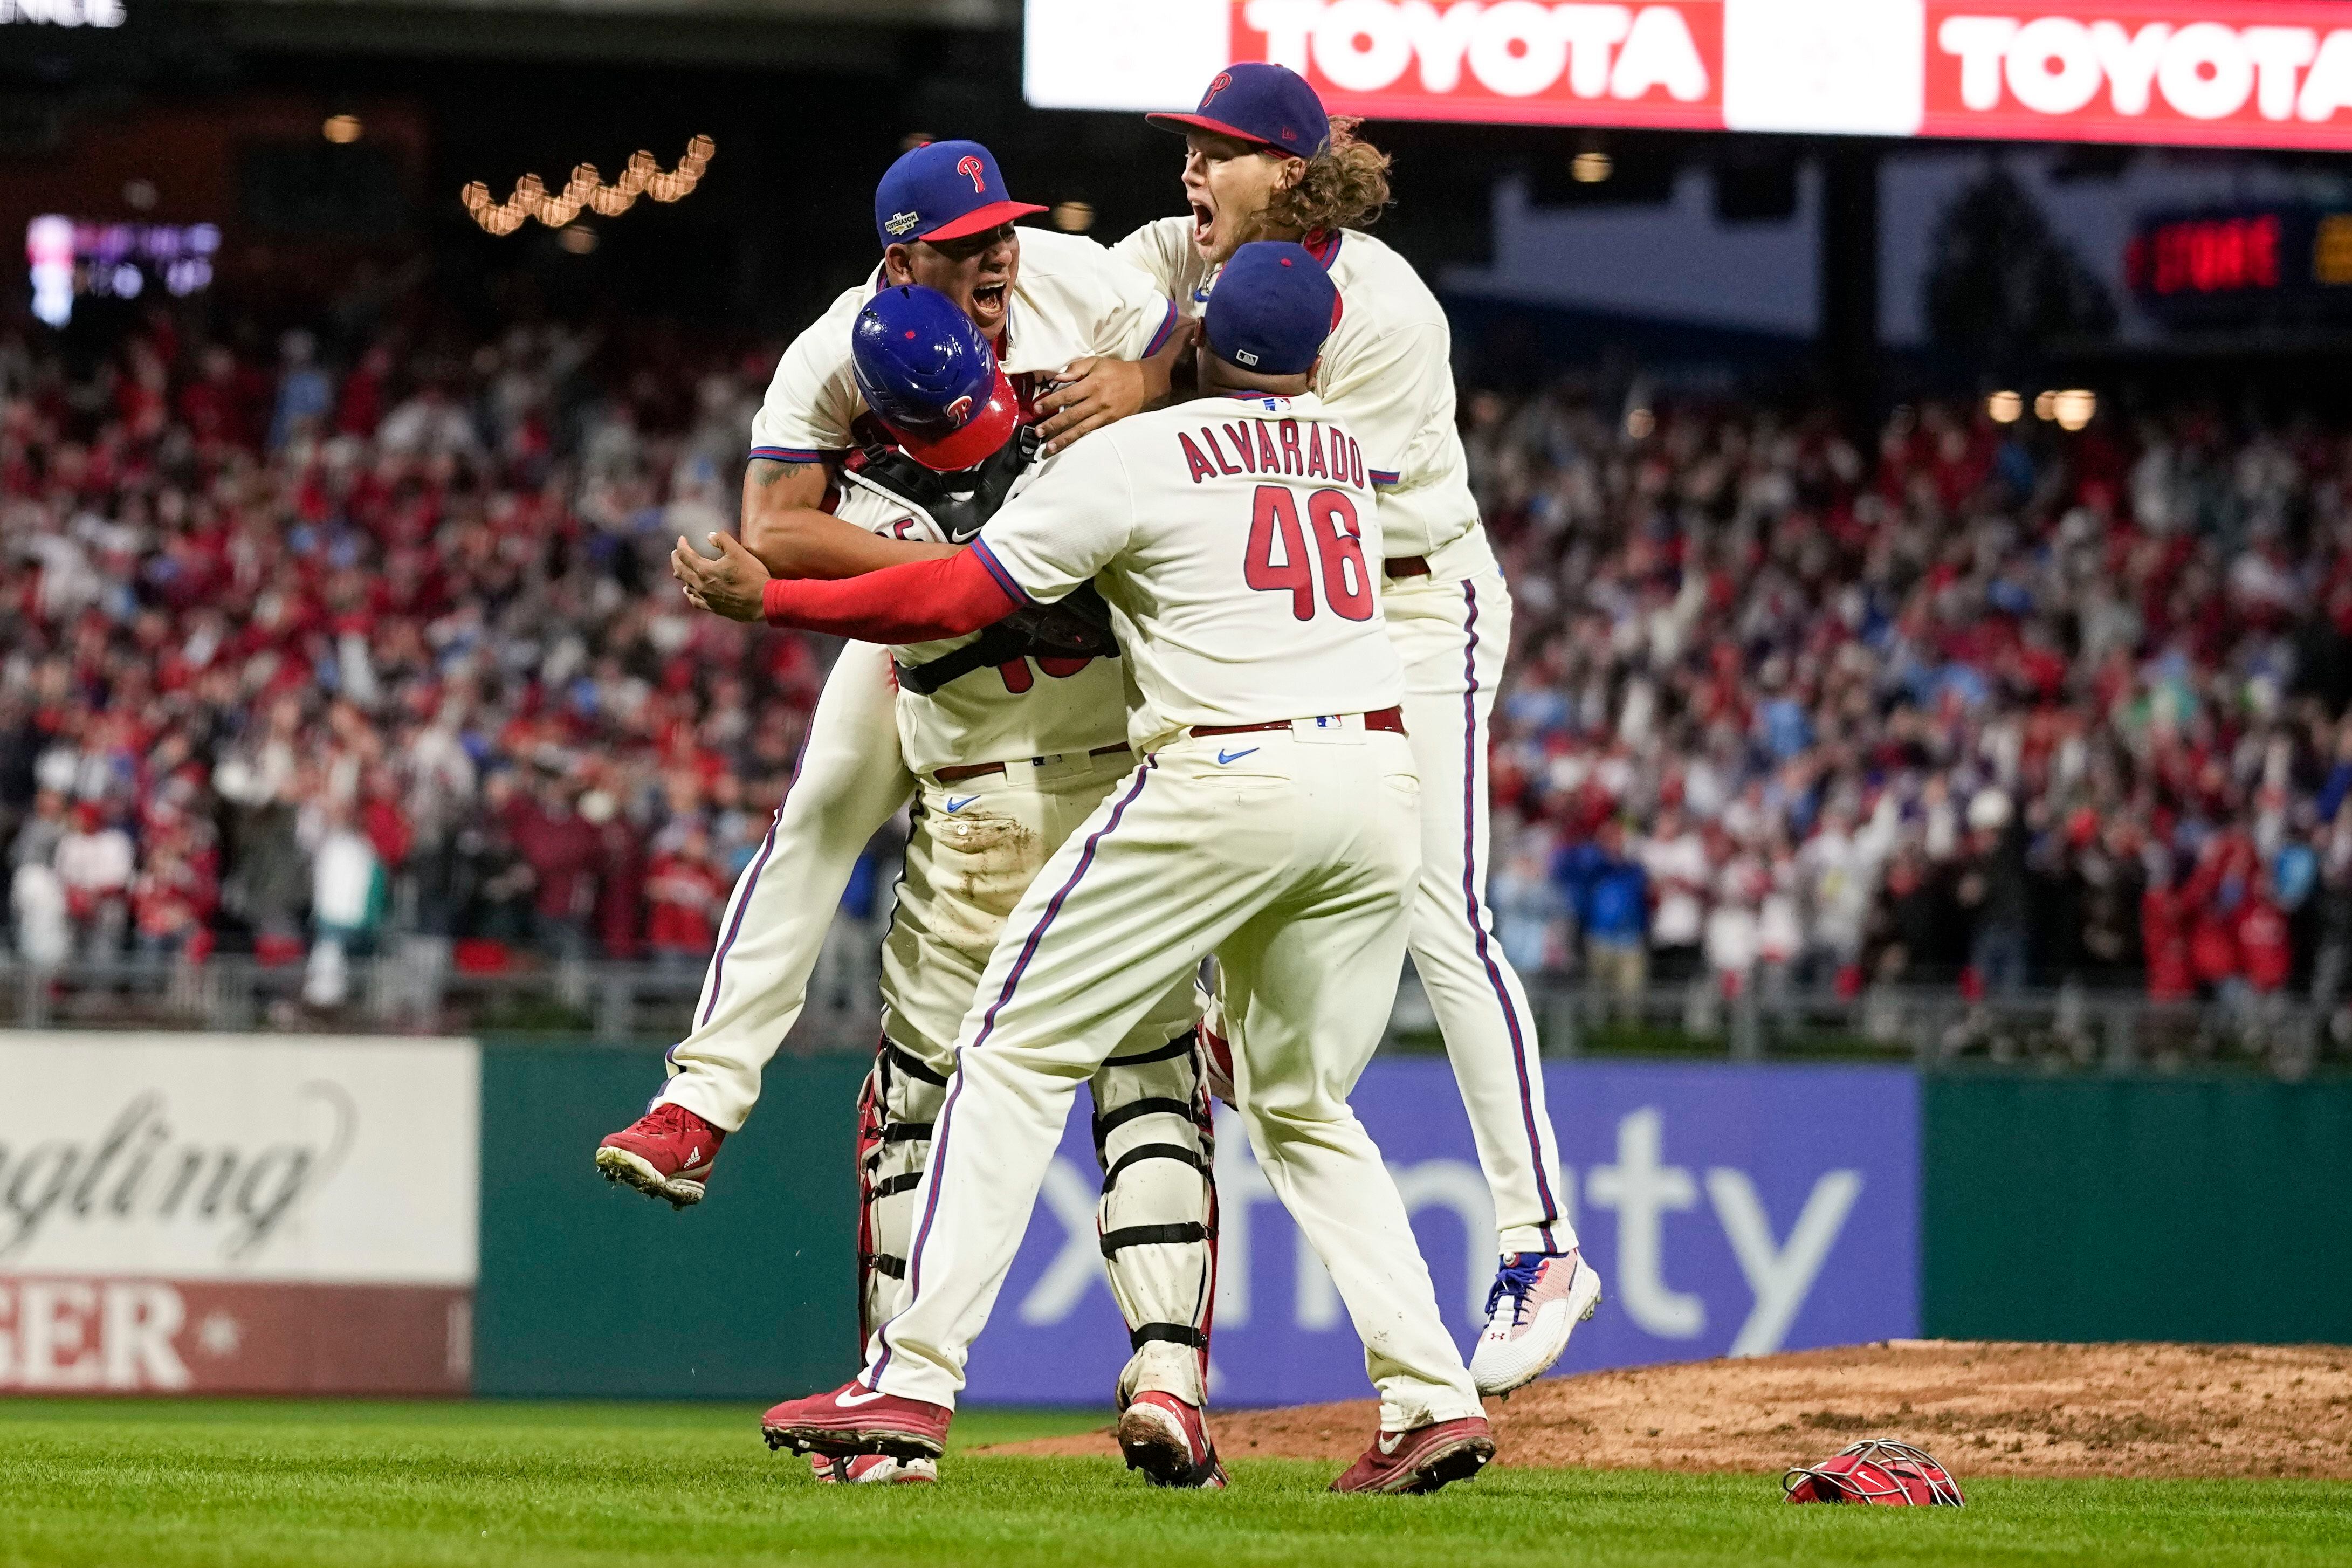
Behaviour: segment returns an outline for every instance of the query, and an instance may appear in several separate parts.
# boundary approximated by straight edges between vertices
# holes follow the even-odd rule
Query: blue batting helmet
[[[884,288],[860,312],[852,331],[855,379],[866,404],[908,454],[936,471],[951,472],[974,467],[1000,449],[1020,421],[1018,399],[984,337],[967,314],[945,295],[919,285]]]

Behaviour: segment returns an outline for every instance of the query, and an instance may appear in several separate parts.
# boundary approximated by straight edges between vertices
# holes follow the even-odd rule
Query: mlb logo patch
[[[1245,350],[1235,350],[1234,360],[1243,365],[1255,366],[1259,363],[1258,356]]]

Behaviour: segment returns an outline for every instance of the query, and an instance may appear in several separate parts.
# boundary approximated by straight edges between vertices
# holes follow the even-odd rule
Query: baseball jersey
[[[1409,263],[1379,239],[1353,229],[1328,232],[1307,247],[1324,263],[1341,298],[1341,316],[1327,342],[1311,386],[1325,406],[1361,440],[1379,494],[1381,527],[1391,556],[1428,555],[1468,533],[1480,522],[1455,420],[1450,326],[1435,297]],[[1216,277],[1191,243],[1192,219],[1179,216],[1145,225],[1113,247],[1113,253],[1136,266],[1187,315],[1202,313]]]
[[[1314,396],[1206,396],[1134,416],[1090,435],[1042,464],[1030,488],[1005,504],[971,547],[1010,595],[1033,602],[1052,603],[1093,579],[1113,612],[1132,690],[1128,738],[1142,749],[1187,726],[1242,724],[1380,710],[1402,701],[1403,677],[1374,592],[1382,549],[1365,451]]]
[[[1169,297],[1094,240],[1024,227],[1016,279],[1010,293],[1005,328],[996,347],[1001,365],[1026,397],[1038,376],[1050,378],[1075,359],[1097,354],[1129,360],[1147,357],[1164,344],[1179,316]],[[851,332],[859,311],[887,282],[879,268],[866,281],[845,291],[818,321],[801,333],[781,358],[752,427],[751,458],[790,462],[824,461],[856,446],[851,425],[866,409],[854,377]]]
[[[1085,752],[1125,741],[1128,707],[1123,659],[1028,657],[961,675],[928,695],[900,687],[895,707],[901,750],[909,771],[928,775],[944,767]],[[843,520],[891,537],[945,542],[931,524],[875,491],[847,484],[834,511]],[[925,664],[985,635],[974,635],[892,648],[893,659],[910,668]],[[1015,496],[1035,471],[1015,485]]]

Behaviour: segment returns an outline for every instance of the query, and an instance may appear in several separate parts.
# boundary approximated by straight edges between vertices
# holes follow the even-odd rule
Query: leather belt
[[[1431,569],[1425,556],[1415,555],[1387,558],[1384,562],[1384,574],[1390,578],[1404,578],[1431,575]]]
[[[940,784],[950,784],[978,777],[1005,773],[1007,770],[1004,762],[945,767],[936,771],[934,776]],[[1131,748],[1124,743],[1117,743],[1093,749],[1085,755],[1090,759],[1131,752]],[[1044,761],[1051,759],[1029,759],[1033,761]]]
[[[1295,723],[1309,721],[1282,721],[1231,726],[1195,726],[1188,732],[1194,737],[1213,737],[1293,729]],[[1361,715],[1364,729],[1402,734],[1406,732],[1401,707],[1391,707]]]

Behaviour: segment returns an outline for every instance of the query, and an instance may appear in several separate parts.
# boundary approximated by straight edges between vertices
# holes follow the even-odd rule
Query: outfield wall
[[[461,1041],[0,1034],[0,1391],[289,1392],[773,1397],[838,1379],[854,1358],[852,1110],[863,1065],[852,1058],[778,1059],[757,1117],[728,1143],[709,1201],[680,1215],[596,1180],[587,1155],[659,1082],[652,1052]],[[2352,1341],[2352,1084],[1921,1076],[1905,1068],[1574,1061],[1544,1069],[1567,1169],[1558,1194],[1611,1287],[1601,1315],[1576,1338],[1570,1370],[1912,1336]],[[1216,1394],[1236,1404],[1348,1397],[1364,1391],[1360,1353],[1327,1276],[1271,1194],[1236,1122],[1221,1110]],[[1068,1129],[971,1379],[975,1399],[1101,1403],[1127,1352],[1093,1240],[1093,1157],[1083,1115]],[[1378,1061],[1357,1096],[1404,1190],[1446,1319],[1467,1342],[1491,1268],[1492,1212],[1446,1065],[1433,1058]]]

